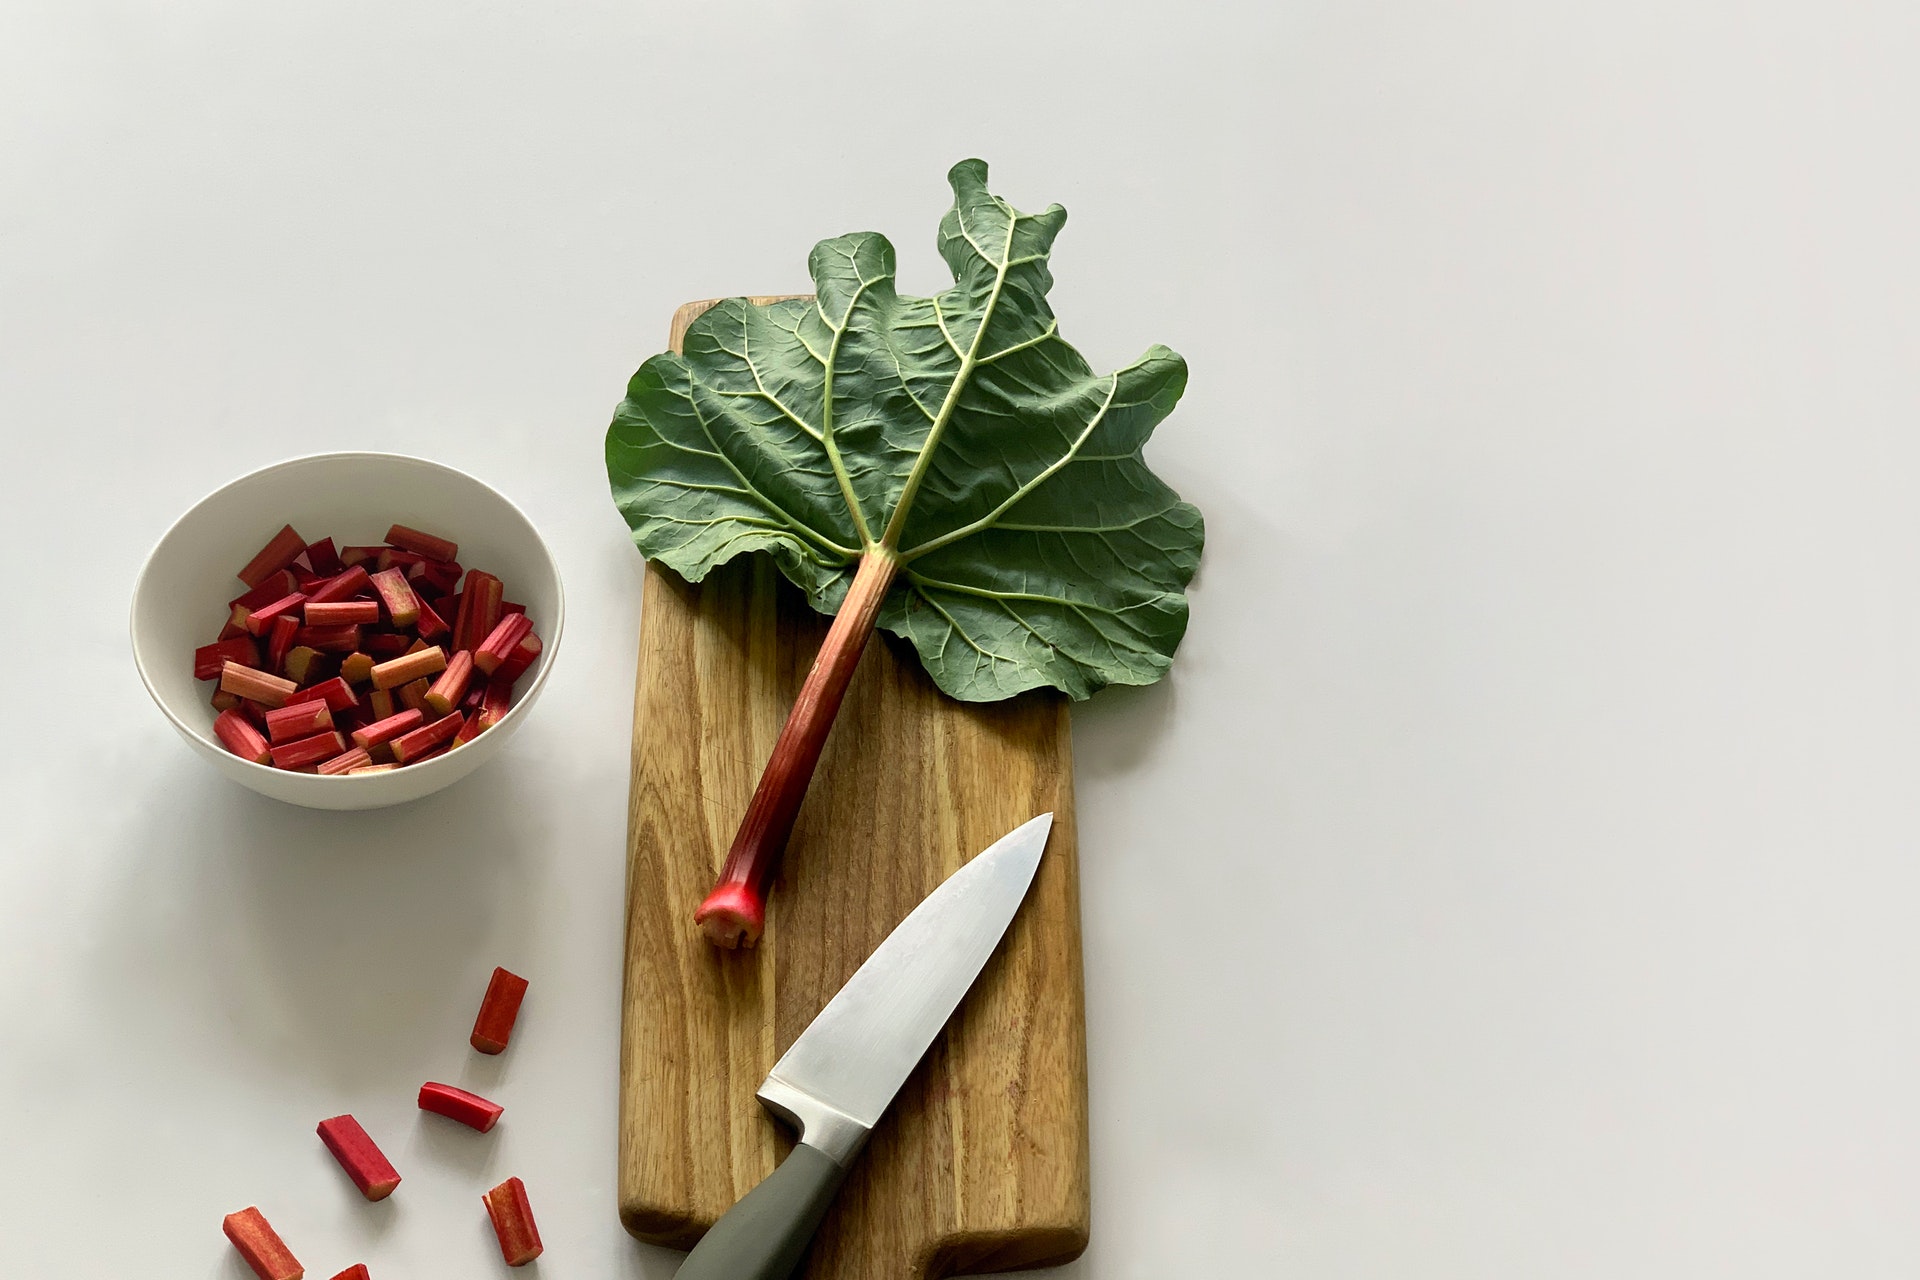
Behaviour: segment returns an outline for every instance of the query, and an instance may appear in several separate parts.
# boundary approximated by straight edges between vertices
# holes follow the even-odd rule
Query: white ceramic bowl
[[[414,800],[453,784],[496,755],[526,717],[543,688],[563,638],[564,604],[561,579],[553,557],[527,517],[499,492],[455,468],[403,455],[355,452],[300,457],[244,476],[211,493],[178,520],[152,550],[135,587],[130,623],[134,659],[149,693],[190,746],[227,776],[265,796],[323,810],[376,808]],[[378,544],[392,523],[405,524],[457,541],[462,565],[485,569],[504,580],[508,597],[524,604],[544,647],[536,664],[516,683],[514,703],[502,721],[465,745],[424,763],[376,774],[329,777],[281,770],[246,761],[226,750],[212,734],[214,682],[193,679],[193,651],[213,640],[225,620],[228,601],[246,589],[234,575],[282,525],[290,523],[310,540],[331,536],[339,546]]]

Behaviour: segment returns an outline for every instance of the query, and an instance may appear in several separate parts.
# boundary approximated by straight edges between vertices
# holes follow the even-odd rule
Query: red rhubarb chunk
[[[267,712],[266,723],[270,741],[275,744],[290,742],[320,733],[333,727],[331,711],[324,700],[294,703]]]
[[[424,697],[428,707],[437,714],[445,715],[452,711],[464,696],[473,673],[474,656],[466,651],[455,652],[446,667]]]
[[[424,600],[420,600],[415,628],[418,638],[422,640],[431,641],[449,633],[451,629],[449,625],[434,608]]]
[[[476,569],[468,572],[453,626],[453,648],[471,650],[477,649],[498,624],[504,588],[499,578]]]
[[[429,646],[423,649],[405,653],[398,657],[376,664],[371,674],[375,688],[388,689],[400,687],[417,679],[434,676],[446,668],[447,662],[446,652],[437,646]]]
[[[370,754],[357,746],[339,755],[324,761],[317,768],[317,773],[324,776],[344,775],[373,764]]]
[[[501,967],[495,967],[470,1037],[471,1047],[484,1054],[499,1054],[506,1048],[528,985],[526,980]]]
[[[348,600],[316,603],[309,598],[303,609],[304,621],[310,628],[348,624],[376,624],[380,617],[380,604],[370,600]]]
[[[519,679],[539,657],[543,647],[539,636],[529,633],[520,643],[509,657],[497,669],[492,678],[495,682],[510,685]]]
[[[390,1195],[401,1182],[401,1177],[360,1124],[349,1114],[323,1120],[317,1127],[318,1135],[365,1198],[376,1202]]]
[[[269,742],[239,709],[224,709],[216,716],[213,727],[215,735],[226,748],[234,754],[258,764],[271,764]]]
[[[446,1117],[483,1133],[490,1131],[503,1113],[503,1107],[457,1087],[429,1081],[422,1086],[418,1096],[418,1105],[420,1109]]]
[[[363,593],[372,592],[371,579],[366,569],[357,565],[345,569],[308,594],[308,602],[313,603],[336,603],[348,600]]]
[[[342,676],[336,676],[289,695],[285,705],[289,706],[312,701],[322,701],[335,713],[345,712],[357,706],[357,698],[347,681]]]
[[[300,629],[297,618],[289,613],[274,619],[268,633],[266,649],[266,662],[269,669],[278,672],[284,671],[288,656],[294,647],[296,638]]]
[[[302,1280],[305,1270],[256,1207],[249,1207],[241,1211],[227,1215],[223,1221],[223,1231],[260,1280]]]
[[[396,761],[402,764],[414,763],[423,756],[451,743],[464,725],[464,717],[457,711],[430,724],[392,740],[390,746]]]
[[[271,750],[273,765],[283,769],[298,769],[317,765],[347,751],[346,739],[336,730],[328,731],[284,744],[272,745]]]
[[[229,606],[240,605],[249,613],[254,609],[270,603],[284,596],[299,590],[297,574],[289,570],[280,570],[268,576],[260,585],[229,601]]]
[[[336,1274],[331,1280],[370,1280],[370,1274],[365,1264],[355,1264]]]
[[[213,680],[219,678],[227,661],[236,662],[243,666],[258,668],[260,661],[258,646],[251,636],[241,635],[222,640],[196,649],[194,659],[194,675],[196,680]]]
[[[450,592],[460,579],[463,571],[457,561],[445,561],[427,560],[409,568],[409,580],[414,583],[417,594],[430,593],[437,597]]]
[[[306,595],[296,591],[250,611],[245,624],[250,633],[257,636],[265,634],[278,617],[290,615],[296,617],[306,600]]]
[[[521,1266],[540,1256],[543,1248],[524,1185],[521,1179],[513,1177],[486,1193],[483,1200],[498,1239],[505,1262],[510,1266]]]
[[[429,560],[440,561],[451,561],[457,559],[458,547],[455,542],[399,524],[393,524],[388,531],[385,540],[389,545],[419,554]]]
[[[249,588],[257,587],[275,572],[287,569],[306,548],[306,543],[290,524],[283,527],[249,563],[239,571],[238,576]]]
[[[223,669],[220,686],[222,690],[262,704],[270,708],[283,705],[287,697],[298,690],[295,681],[288,680],[229,661]]]
[[[357,747],[369,750],[378,745],[389,742],[422,726],[425,722],[423,714],[416,710],[405,710],[376,721],[366,727],[353,731],[352,740]]]
[[[333,539],[326,537],[308,545],[304,551],[309,566],[315,574],[324,577],[333,577],[342,572],[345,567],[339,558]]]
[[[513,652],[532,630],[532,622],[521,613],[504,616],[474,652],[474,665],[490,676],[512,656]]]
[[[406,578],[403,568],[388,568],[371,575],[372,584],[389,616],[392,625],[396,627],[411,627],[419,618],[420,602]]]

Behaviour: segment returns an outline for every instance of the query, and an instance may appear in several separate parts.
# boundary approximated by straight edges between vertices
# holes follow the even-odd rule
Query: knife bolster
[[[769,1075],[755,1093],[766,1108],[793,1128],[799,1140],[827,1155],[843,1168],[848,1167],[870,1136],[870,1128],[853,1117],[775,1075]]]

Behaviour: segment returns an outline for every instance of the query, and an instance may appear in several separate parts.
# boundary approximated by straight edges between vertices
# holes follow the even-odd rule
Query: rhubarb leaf
[[[641,550],[692,581],[743,552],[767,551],[820,612],[836,611],[862,554],[893,554],[902,562],[878,623],[912,643],[938,687],[960,700],[992,700],[1046,685],[1080,698],[1109,683],[1148,684],[1165,672],[1187,624],[1186,591],[1204,541],[1201,516],[1144,464],[1142,447],[1185,390],[1185,361],[1161,345],[1116,372],[1098,375],[1061,335],[1048,301],[1050,248],[1067,215],[1058,205],[1026,215],[987,190],[985,164],[966,160],[949,173],[955,202],[940,223],[938,246],[955,282],[933,298],[905,297],[895,291],[895,249],[877,232],[823,240],[809,257],[815,298],[758,304],[737,298],[718,303],[690,326],[681,354],[656,354],[634,374],[607,435],[607,462],[614,496]]]

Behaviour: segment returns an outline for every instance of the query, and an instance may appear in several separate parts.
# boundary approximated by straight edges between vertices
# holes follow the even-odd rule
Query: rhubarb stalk
[[[694,916],[711,942],[728,947],[753,946],[765,926],[765,892],[784,850],[831,727],[899,565],[897,555],[884,546],[867,550],[778,738],[714,887]]]

